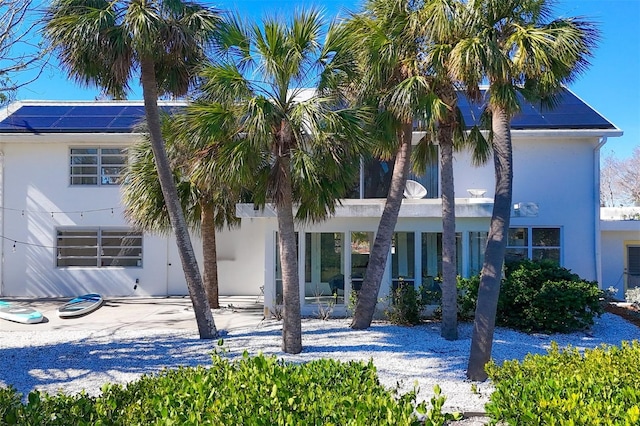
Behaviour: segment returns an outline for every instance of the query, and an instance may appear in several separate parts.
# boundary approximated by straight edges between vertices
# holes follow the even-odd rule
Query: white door
[[[177,296],[188,295],[188,290],[186,285],[186,281],[176,243],[174,236],[167,238],[167,262],[166,266],[167,270],[167,296]]]

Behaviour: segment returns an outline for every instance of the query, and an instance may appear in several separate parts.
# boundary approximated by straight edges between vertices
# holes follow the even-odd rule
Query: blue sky
[[[622,138],[610,138],[603,150],[605,155],[612,154],[618,157],[628,157],[636,146],[640,145],[640,0],[557,0],[555,9],[557,17],[582,16],[598,23],[601,34],[601,41],[588,71],[575,82],[570,87],[578,96],[625,132]],[[281,0],[276,1],[258,0],[222,0],[215,2],[206,2],[221,9],[234,10],[256,17],[266,14],[276,13],[285,16],[297,7],[314,5],[323,8],[329,18],[344,10],[356,10],[361,0],[331,0],[301,1]],[[21,89],[17,95],[17,100],[93,100],[100,92],[95,88],[82,88],[66,78],[63,72],[54,68],[48,70],[35,82]],[[141,93],[134,90],[129,99],[141,99]]]

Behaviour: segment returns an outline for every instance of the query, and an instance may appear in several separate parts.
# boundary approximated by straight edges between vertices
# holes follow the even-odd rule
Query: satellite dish
[[[420,199],[426,197],[428,191],[419,182],[412,180],[407,180],[405,186],[404,194],[405,198],[412,199]]]

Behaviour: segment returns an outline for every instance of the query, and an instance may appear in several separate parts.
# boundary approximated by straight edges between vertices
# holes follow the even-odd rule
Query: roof
[[[521,107],[520,113],[511,120],[511,130],[582,130],[589,129],[618,130],[617,127],[569,90],[565,88],[558,96],[558,105],[553,109],[536,104],[527,101],[518,93]],[[458,93],[458,103],[467,126],[478,123],[482,110],[483,105],[471,104],[462,93]]]
[[[28,133],[33,134],[56,133],[131,133],[136,131],[136,125],[144,120],[144,107],[142,102],[136,101],[64,102],[24,101],[10,105],[0,117],[0,133]],[[569,90],[564,90],[557,107],[553,110],[521,100],[522,111],[512,119],[511,128],[515,130],[620,130]],[[467,127],[478,122],[483,106],[470,103],[463,95],[459,94],[458,101]],[[160,102],[161,108],[169,113],[173,110],[182,108],[187,104],[183,102]]]
[[[139,101],[125,102],[121,101],[103,102],[61,102],[23,101],[9,106],[6,114],[0,114],[0,133],[29,133],[33,134],[48,133],[131,133],[136,131],[136,126],[144,120],[144,104]],[[186,104],[182,102],[159,103],[162,111],[170,113],[176,109],[182,109]]]

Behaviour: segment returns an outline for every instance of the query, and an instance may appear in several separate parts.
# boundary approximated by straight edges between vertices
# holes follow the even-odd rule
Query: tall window
[[[127,161],[126,149],[122,148],[71,148],[70,157],[70,185],[115,185],[119,184],[119,180]]]
[[[507,261],[514,261],[526,259],[535,260],[550,260],[560,264],[561,262],[561,232],[560,228],[546,227],[520,227],[518,228],[510,228],[505,259]]]
[[[332,301],[338,304],[344,304],[345,291],[344,282],[344,233],[305,233],[305,304],[311,304]]]
[[[280,259],[280,251],[278,234],[276,231],[275,236],[275,272],[276,294],[276,298],[275,303],[279,305],[283,304],[283,288],[282,267]],[[296,248],[296,254],[299,255],[299,249],[298,232],[295,232]]]
[[[481,272],[484,260],[484,255],[488,236],[488,232],[469,232],[470,242],[470,271],[469,269],[470,276],[477,275]]]
[[[442,233],[422,233],[421,237],[422,241],[422,276],[425,283],[432,280],[435,276],[442,276]],[[456,260],[457,274],[462,276],[462,233],[456,232]]]
[[[397,232],[393,234],[391,250],[392,282],[394,291],[401,281],[413,285],[415,281],[415,232]]]
[[[374,158],[364,159],[361,163],[361,178],[346,197],[351,198],[386,198],[389,190],[394,166],[394,159],[386,160],[381,160]],[[434,155],[434,159],[428,164],[424,172],[418,175],[411,172],[407,178],[417,181],[423,185],[427,190],[427,194],[426,198],[438,198],[438,162],[437,155]]]
[[[125,229],[81,228],[83,229],[57,229],[57,257],[56,266],[61,267],[77,266],[94,267],[142,267],[142,233]]]

